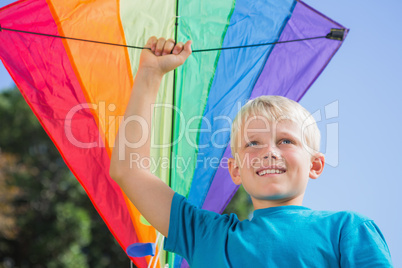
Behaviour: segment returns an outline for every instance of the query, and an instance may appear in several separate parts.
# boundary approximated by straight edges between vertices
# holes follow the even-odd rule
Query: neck
[[[302,206],[304,195],[304,194],[298,196],[290,198],[276,199],[266,200],[268,199],[258,199],[251,197],[253,203],[254,209],[254,210],[281,206],[289,206],[291,205]]]

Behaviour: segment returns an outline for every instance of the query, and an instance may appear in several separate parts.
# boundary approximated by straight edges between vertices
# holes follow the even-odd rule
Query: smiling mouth
[[[257,175],[262,176],[268,174],[281,174],[286,172],[285,170],[281,169],[266,169],[262,170],[257,172],[256,171]]]

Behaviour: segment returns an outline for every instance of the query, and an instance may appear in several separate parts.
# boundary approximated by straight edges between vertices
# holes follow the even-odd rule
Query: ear
[[[228,162],[228,169],[231,176],[233,182],[237,185],[241,185],[240,171],[238,166],[234,158],[230,158]]]
[[[321,153],[317,153],[312,157],[310,170],[309,174],[309,176],[311,179],[315,179],[319,177],[323,171],[323,170],[325,163],[325,158],[323,154]]]

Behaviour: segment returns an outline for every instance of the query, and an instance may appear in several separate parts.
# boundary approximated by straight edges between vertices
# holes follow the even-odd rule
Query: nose
[[[269,150],[266,154],[265,156],[264,154],[264,159],[268,159],[270,158],[275,160],[279,160],[281,158],[280,154],[273,150]]]

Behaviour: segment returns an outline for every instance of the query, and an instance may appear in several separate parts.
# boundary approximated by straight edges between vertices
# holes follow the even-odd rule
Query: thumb
[[[192,41],[190,40],[185,43],[184,48],[179,55],[182,57],[183,61],[183,62],[191,55],[192,51],[191,47],[192,43]]]

